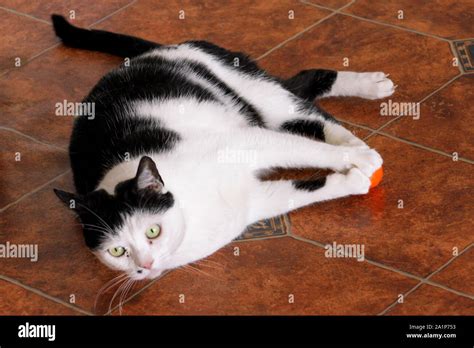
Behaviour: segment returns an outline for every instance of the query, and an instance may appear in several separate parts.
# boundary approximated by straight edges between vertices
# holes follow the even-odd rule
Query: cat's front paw
[[[382,72],[370,72],[366,73],[360,73],[358,84],[359,82],[360,97],[367,99],[381,99],[389,96],[393,94],[396,87],[392,81],[388,77],[388,75]]]
[[[353,168],[345,175],[344,182],[350,194],[356,195],[359,194],[364,194],[368,193],[371,185],[370,179],[365,175],[357,168]]]
[[[374,172],[382,166],[383,160],[379,153],[373,149],[367,148],[353,148],[350,152],[346,153],[347,158],[344,159],[350,164],[349,167],[357,167],[368,179],[372,176]]]

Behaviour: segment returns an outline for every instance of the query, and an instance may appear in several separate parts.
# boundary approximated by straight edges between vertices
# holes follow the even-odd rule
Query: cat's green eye
[[[160,234],[161,229],[160,226],[155,224],[156,225],[153,225],[149,228],[147,229],[146,234],[146,235],[148,239],[152,239],[157,238]]]
[[[108,249],[108,251],[111,255],[115,257],[119,257],[125,254],[125,248],[120,246],[118,247],[112,247]]]

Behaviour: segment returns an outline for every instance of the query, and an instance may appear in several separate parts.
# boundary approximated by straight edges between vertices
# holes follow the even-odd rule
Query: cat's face
[[[81,220],[86,244],[103,263],[112,269],[123,271],[135,280],[158,277],[164,270],[172,267],[175,253],[184,238],[184,223],[181,211],[175,202],[172,193],[167,191],[152,159],[148,157],[142,157],[135,178],[119,183],[115,189],[114,196],[103,190],[99,190],[80,196],[58,190],[54,190],[59,198],[75,211]]]

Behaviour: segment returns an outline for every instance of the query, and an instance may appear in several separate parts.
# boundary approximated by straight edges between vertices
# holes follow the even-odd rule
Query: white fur
[[[369,99],[379,99],[387,97],[393,94],[395,90],[395,86],[385,73],[381,72],[371,72],[363,73],[343,71],[338,73],[335,83],[329,92],[324,95],[328,97],[333,96],[354,96]]]

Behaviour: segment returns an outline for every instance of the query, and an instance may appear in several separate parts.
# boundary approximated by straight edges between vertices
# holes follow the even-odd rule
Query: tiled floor
[[[3,33],[0,45],[0,243],[39,244],[39,261],[10,258],[0,259],[0,314],[120,314],[116,301],[109,305],[114,290],[108,290],[94,304],[98,291],[116,275],[101,265],[86,249],[75,218],[66,212],[51,191],[54,186],[73,190],[66,150],[72,119],[54,116],[54,105],[64,99],[79,101],[103,74],[121,62],[116,57],[64,48],[53,35],[49,19],[49,13],[75,14],[79,25],[127,33],[167,44],[190,39],[208,39],[229,48],[249,52],[267,71],[285,77],[305,68],[318,67],[341,70],[386,71],[399,86],[391,101],[421,103],[420,118],[380,115],[381,102],[356,99],[325,100],[320,103],[384,156],[385,178],[381,185],[365,196],[348,198],[308,207],[285,217],[261,223],[236,241],[205,260],[187,268],[169,272],[160,279],[135,286],[124,301],[122,314],[379,314],[383,315],[418,314],[474,315],[474,257],[472,217],[474,213],[474,181],[471,174],[474,163],[473,73],[457,64],[453,41],[473,39],[473,1],[441,1],[415,6],[413,1],[317,0],[293,1],[225,1],[225,5],[212,1],[90,0],[44,1],[0,0],[0,27]],[[326,257],[324,246],[331,243],[361,245],[365,250],[365,260]],[[473,56],[466,62],[473,67]]]

